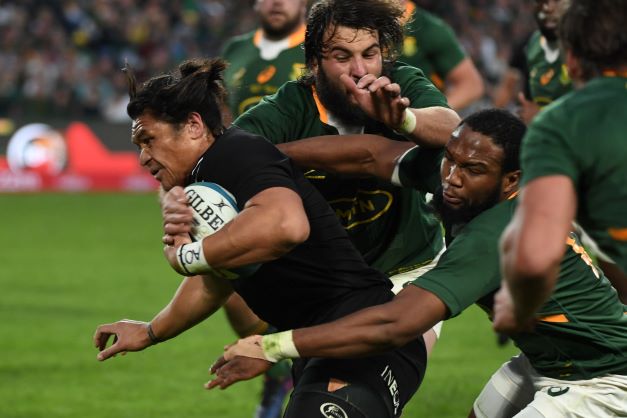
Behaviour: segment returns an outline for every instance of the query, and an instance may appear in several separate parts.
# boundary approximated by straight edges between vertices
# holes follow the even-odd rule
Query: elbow
[[[279,234],[282,248],[289,250],[305,241],[309,238],[310,230],[310,225],[305,213],[300,214],[287,214],[283,213],[277,226],[277,230]]]

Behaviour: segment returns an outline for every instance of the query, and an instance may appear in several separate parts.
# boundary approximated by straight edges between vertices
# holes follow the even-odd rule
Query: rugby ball
[[[190,235],[193,241],[199,241],[206,237],[211,235],[218,231],[226,224],[236,217],[239,211],[236,200],[232,194],[218,184],[207,182],[198,182],[185,187],[186,196],[193,215],[192,228]],[[259,264],[253,264],[236,268],[228,269],[216,269],[215,271],[222,277],[230,279],[235,279],[250,276],[255,273],[260,266]]]

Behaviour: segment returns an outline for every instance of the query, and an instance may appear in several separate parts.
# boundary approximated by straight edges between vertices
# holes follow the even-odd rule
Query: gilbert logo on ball
[[[193,211],[193,223],[190,235],[194,241],[199,241],[206,237],[211,235],[218,231],[226,224],[235,218],[239,212],[235,197],[229,192],[218,184],[207,182],[198,182],[185,187],[185,191],[189,204]],[[260,265],[255,264],[229,269],[223,269],[217,270],[222,276],[231,279],[250,276],[256,272]]]
[[[214,183],[204,182],[190,184],[184,189],[190,206],[193,210],[193,226],[190,234],[193,240],[197,241],[214,233],[219,230],[236,216],[238,212],[238,208],[234,198],[230,193],[220,186]]]

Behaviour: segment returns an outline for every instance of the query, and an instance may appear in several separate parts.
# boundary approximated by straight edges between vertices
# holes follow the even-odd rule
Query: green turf
[[[234,338],[221,312],[202,324],[173,340],[140,353],[134,353],[102,363],[95,361],[96,351],[90,340],[97,324],[125,318],[147,320],[168,302],[179,282],[161,255],[161,223],[155,195],[108,194],[44,195],[0,195],[0,212],[2,239],[0,246],[0,320],[2,326],[0,344],[0,418],[134,417],[197,417],[244,418],[251,417],[259,390],[259,381],[241,383],[225,391],[205,391],[202,386],[208,377],[206,369],[221,351],[221,347]],[[447,323],[430,364],[425,382],[404,413],[403,417],[465,417],[475,396],[491,373],[514,352],[514,348],[499,349],[484,314],[473,308],[462,316]]]

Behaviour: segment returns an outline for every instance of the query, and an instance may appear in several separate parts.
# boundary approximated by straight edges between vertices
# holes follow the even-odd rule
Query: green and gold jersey
[[[524,184],[538,177],[554,175],[564,175],[571,178],[578,196],[577,221],[597,243],[602,251],[620,266],[623,270],[627,272],[627,136],[625,125],[627,114],[627,77],[604,76],[589,81],[584,87],[565,96],[545,109],[533,122],[529,128],[522,144],[521,157]]]
[[[540,32],[536,30],[529,39],[527,46],[527,65],[529,72],[529,84],[531,95],[531,100],[542,107],[552,102],[558,98],[572,90],[572,83],[567,71],[558,42],[552,43],[547,42]]]
[[[439,18],[407,1],[406,3],[405,18],[407,22],[405,26],[405,36],[402,54],[400,60],[421,69],[439,89],[444,90],[444,82],[449,72],[465,59],[465,55],[451,27]]]
[[[298,31],[282,41],[272,42],[265,40],[260,30],[236,37],[228,42],[223,49],[222,57],[230,63],[224,74],[229,94],[229,105],[234,118],[259,102],[263,96],[274,94],[282,84],[288,81],[297,79],[302,73],[305,66],[304,61],[304,51],[301,44],[304,42],[305,28],[304,24]]]
[[[365,179],[345,178],[314,170],[306,172],[306,176],[322,193],[335,211],[356,246],[369,264],[390,275],[416,268],[432,260],[442,247],[442,238],[439,222],[426,206],[425,193],[433,190],[416,191],[394,186],[386,182],[371,178]],[[339,130],[329,124],[329,115],[318,99],[312,88],[297,82],[288,82],[274,95],[265,98],[256,106],[240,116],[233,124],[243,129],[264,136],[274,143],[281,143],[318,135],[337,135]],[[397,64],[390,77],[401,86],[401,94],[410,99],[412,108],[436,106],[447,106],[446,99],[420,71],[413,67]],[[377,134],[396,140],[406,140],[378,122],[370,121],[364,128],[365,133]]]
[[[627,307],[621,303],[615,290],[597,267],[596,268],[572,232],[566,242],[559,278],[552,296],[537,314],[537,323],[533,332],[520,334],[511,337],[537,371],[544,376],[568,380],[588,379],[605,374],[627,374]],[[516,205],[516,198],[501,203],[483,212],[459,230],[434,268],[415,280],[412,284],[432,292],[445,303],[452,318],[468,307],[475,302],[491,315],[493,304],[493,296],[500,286],[501,280],[498,245],[499,237],[511,219]]]

